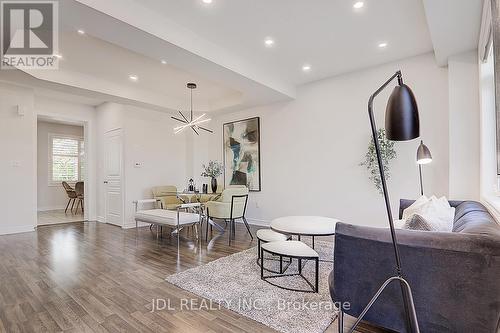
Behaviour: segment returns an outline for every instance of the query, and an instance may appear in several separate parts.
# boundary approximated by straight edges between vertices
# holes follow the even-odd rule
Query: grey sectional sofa
[[[449,202],[456,207],[453,232],[438,232],[403,230],[396,230],[400,247],[404,277],[410,282],[412,289],[421,332],[458,332],[493,333],[500,332],[500,226],[481,203],[471,201],[459,202]],[[334,261],[334,268],[329,278],[331,298],[336,302],[350,302],[350,309],[344,309],[347,314],[357,317],[375,292],[386,279],[395,274],[395,260],[389,230],[385,228],[376,228],[351,225],[340,223],[336,226]],[[407,332],[400,287],[396,282],[383,294],[366,316],[366,321],[378,326],[399,332]],[[399,215],[414,201],[401,200]]]

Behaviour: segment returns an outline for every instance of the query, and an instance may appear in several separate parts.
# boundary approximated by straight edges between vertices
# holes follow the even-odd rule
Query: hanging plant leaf
[[[365,156],[365,160],[359,164],[361,166],[365,166],[369,173],[369,178],[373,183],[381,195],[383,194],[381,178],[378,163],[375,146],[374,142],[372,137],[368,146],[368,150]],[[389,165],[390,161],[396,158],[397,154],[394,148],[395,144],[394,142],[387,139],[385,129],[379,129],[377,133],[378,143],[379,141],[380,150],[385,176],[387,180],[390,178],[390,174]]]

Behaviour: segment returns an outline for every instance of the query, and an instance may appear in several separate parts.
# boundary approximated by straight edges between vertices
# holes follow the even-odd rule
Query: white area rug
[[[207,264],[166,277],[167,281],[179,287],[279,331],[289,333],[313,333],[324,332],[335,319],[337,315],[329,294],[328,276],[333,267],[333,263],[320,262],[320,276],[319,293],[309,293],[288,291],[272,285],[260,279],[260,267],[256,264],[257,252],[256,247],[214,261]],[[281,277],[270,280],[274,283],[299,289],[308,287],[301,277]],[[333,260],[333,243],[317,241],[316,248],[322,259]],[[303,269],[303,273],[313,284],[314,278],[314,262],[308,262]],[[297,271],[297,261],[295,260],[286,273],[292,273]],[[267,260],[265,267],[276,268],[277,261]]]

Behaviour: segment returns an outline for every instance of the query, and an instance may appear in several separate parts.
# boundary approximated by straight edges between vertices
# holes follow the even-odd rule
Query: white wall
[[[96,182],[97,148],[98,144],[97,137],[97,119],[95,107],[88,105],[77,103],[68,102],[56,99],[39,96],[35,96],[35,107],[37,115],[46,118],[67,122],[74,122],[84,124],[85,149],[87,166],[86,172],[85,193],[87,199],[85,203],[86,207],[84,215],[85,219],[92,221],[96,220],[96,206],[97,191]]]
[[[99,140],[104,140],[104,133],[120,127],[123,131],[124,193],[124,228],[136,225],[133,219],[134,209],[133,201],[144,198],[152,198],[151,188],[155,186],[168,185],[176,185],[180,190],[184,189],[187,178],[187,173],[190,148],[185,134],[173,135],[173,122],[168,114],[151,110],[110,103],[106,103],[98,107],[99,131]],[[99,190],[98,201],[99,205],[98,212],[99,220],[104,220],[105,216],[104,197],[104,188],[103,183],[104,179],[103,150],[99,152],[98,178]],[[136,161],[142,167],[135,167]]]
[[[37,128],[37,202],[38,211],[52,210],[57,209],[64,209],[68,201],[67,194],[60,183],[56,186],[50,183],[49,170],[49,135],[54,134],[67,135],[84,138],[84,130],[83,126],[77,126],[57,123],[53,123],[42,121],[38,121]]]
[[[425,167],[425,182],[427,194],[448,195],[448,84],[447,69],[437,67],[433,53],[305,85],[299,88],[297,99],[290,102],[264,106],[220,117],[209,125],[217,131],[205,141],[198,140],[196,151],[208,151],[211,159],[222,160],[222,126],[224,122],[257,116],[261,117],[261,148],[262,192],[251,193],[248,217],[255,223],[265,224],[274,218],[286,215],[319,215],[336,217],[350,223],[377,226],[387,226],[383,198],[369,181],[367,171],[359,165],[365,155],[370,137],[370,129],[367,111],[368,97],[390,76],[398,69],[402,70],[405,82],[413,89],[419,105],[421,124],[421,136],[433,153],[434,161]],[[398,158],[392,163],[389,187],[394,213],[397,211],[399,198],[415,198],[419,195],[418,174],[415,159],[419,140],[397,144]],[[376,99],[375,111],[378,124],[382,125],[385,106],[391,89],[387,89]],[[199,171],[200,165],[195,165],[194,169]]]
[[[186,134],[175,135],[173,131],[173,122],[170,118],[170,114],[128,106],[124,107],[124,148],[125,194],[125,227],[135,226],[133,201],[144,198],[152,198],[151,188],[155,186],[168,185],[176,185],[180,191],[184,188],[188,178],[186,173],[188,157]],[[136,162],[141,164],[140,168],[135,167]]]
[[[8,84],[0,83],[0,156],[2,156],[0,164],[0,209],[2,216],[0,220],[0,234],[5,234],[32,231],[36,225],[36,116],[34,108],[33,90]],[[24,115],[20,116],[17,112],[17,106],[20,106]]]
[[[450,155],[449,170],[450,198],[459,200],[464,199],[479,200],[479,175],[480,153],[479,132],[480,128],[479,121],[480,116],[479,103],[479,73],[477,51],[472,51],[450,57],[448,63],[449,99],[449,128],[450,132],[449,147]]]

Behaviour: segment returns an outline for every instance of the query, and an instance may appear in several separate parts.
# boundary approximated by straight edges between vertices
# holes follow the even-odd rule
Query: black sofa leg
[[[344,327],[344,314],[341,307],[340,307],[337,320],[338,322],[338,333],[343,333]]]

